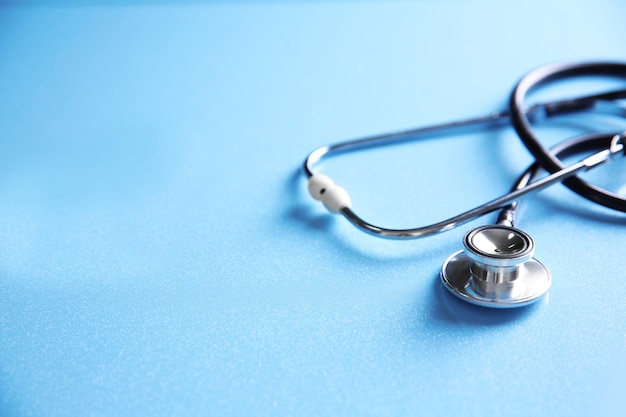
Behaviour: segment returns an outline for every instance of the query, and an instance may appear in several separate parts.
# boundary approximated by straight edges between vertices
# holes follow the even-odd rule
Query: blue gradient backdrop
[[[626,3],[618,0],[554,1],[426,0],[411,2],[49,2],[11,2],[0,7],[0,416],[276,416],[280,415],[563,416],[620,415],[626,368],[626,320],[624,256],[625,217],[591,205],[559,186],[527,200],[520,226],[537,239],[537,257],[550,267],[555,281],[547,300],[521,311],[485,311],[454,300],[441,288],[437,278],[442,261],[458,248],[466,227],[429,239],[410,242],[381,241],[352,229],[343,219],[330,216],[307,196],[300,165],[307,152],[323,143],[491,112],[504,106],[513,83],[530,69],[549,62],[578,59],[626,59],[623,31]],[[531,159],[508,129],[418,143],[332,159],[321,167],[351,192],[355,208],[370,221],[396,227],[414,226],[441,219],[503,193]],[[595,176],[624,193],[626,165],[618,162]],[[543,132],[547,142],[558,140],[580,130],[556,126]]]

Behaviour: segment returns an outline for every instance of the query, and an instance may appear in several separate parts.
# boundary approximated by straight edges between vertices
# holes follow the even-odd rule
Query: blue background
[[[626,380],[626,318],[624,257],[625,216],[592,205],[559,186],[527,199],[520,226],[537,240],[537,257],[551,269],[554,282],[548,298],[521,311],[494,311],[463,304],[446,293],[437,280],[443,259],[461,247],[460,239],[471,225],[428,239],[408,242],[384,241],[361,233],[308,197],[300,167],[306,154],[319,145],[345,139],[487,113],[505,106],[511,86],[529,69],[549,62],[580,59],[625,59],[623,28],[626,3],[618,0],[552,1],[426,0],[411,2],[110,2],[5,2],[0,15],[0,416],[386,415],[553,416],[617,415]],[[369,221],[393,227],[411,227],[435,221],[502,194],[531,159],[508,129],[364,152],[330,160],[319,168],[350,190],[355,209]],[[626,164],[617,162],[592,176],[625,194]],[[546,142],[569,137],[580,129],[545,128]]]

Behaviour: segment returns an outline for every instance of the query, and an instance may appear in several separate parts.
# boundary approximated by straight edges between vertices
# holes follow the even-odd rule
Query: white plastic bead
[[[351,201],[350,197],[348,193],[343,187],[336,185],[326,190],[326,192],[322,194],[322,201],[328,210],[334,213],[338,213],[342,208],[351,208]]]
[[[309,192],[313,198],[319,201],[323,201],[323,198],[326,191],[335,186],[334,181],[329,177],[325,175],[321,174],[315,174],[311,176],[308,182],[308,188]]]
[[[351,200],[349,195],[345,189],[335,184],[333,180],[327,176],[320,174],[315,174],[309,178],[308,187],[309,192],[313,198],[319,201],[322,201],[328,210],[334,213],[340,212],[342,208],[351,207]]]

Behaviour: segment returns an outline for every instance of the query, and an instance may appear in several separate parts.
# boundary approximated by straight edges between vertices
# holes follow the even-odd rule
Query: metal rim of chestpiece
[[[444,262],[441,273],[441,279],[446,289],[462,300],[481,306],[501,308],[519,307],[533,303],[547,292],[551,284],[551,277],[547,268],[540,262],[532,257],[535,247],[534,242],[528,234],[516,228],[500,225],[487,225],[470,230],[465,236],[463,243],[466,251],[457,251]]]

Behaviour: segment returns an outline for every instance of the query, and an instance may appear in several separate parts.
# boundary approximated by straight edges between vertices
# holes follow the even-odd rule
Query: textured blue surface
[[[308,151],[327,142],[489,112],[502,107],[514,82],[526,71],[544,63],[572,59],[626,59],[622,29],[626,3],[617,0],[497,2],[448,0],[407,3],[345,2],[191,3],[149,2],[40,5],[0,8],[0,416],[344,415],[555,416],[617,415],[626,380],[626,324],[624,256],[625,217],[590,205],[559,187],[528,199],[521,226],[537,239],[537,257],[551,268],[554,281],[548,300],[521,311],[487,311],[455,301],[437,282],[441,262],[460,246],[465,227],[431,239],[411,242],[381,241],[352,229],[343,219],[331,216],[307,197],[299,165]],[[399,227],[423,224],[469,208],[506,190],[530,158],[508,130],[421,143],[333,159],[321,167],[350,190],[356,209],[373,222]],[[618,163],[598,174],[624,193],[626,164]],[[547,140],[560,139],[565,133],[549,130]]]

